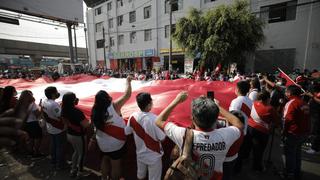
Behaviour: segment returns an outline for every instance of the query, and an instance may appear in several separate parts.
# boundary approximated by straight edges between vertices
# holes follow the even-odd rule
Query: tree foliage
[[[260,19],[250,12],[248,1],[238,0],[230,5],[221,5],[207,11],[203,12],[194,8],[190,9],[186,17],[180,18],[176,24],[176,30],[172,37],[178,46],[185,49],[186,53],[194,57],[197,53],[201,52],[201,65],[215,65],[218,63],[226,64],[234,62],[240,63],[246,53],[255,51],[264,40],[263,28],[264,24]]]

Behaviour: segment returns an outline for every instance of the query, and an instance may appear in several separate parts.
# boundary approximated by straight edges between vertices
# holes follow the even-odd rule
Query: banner
[[[214,82],[196,81],[189,79],[179,79],[175,80],[140,81],[132,80],[132,93],[131,97],[121,110],[122,114],[125,119],[129,117],[134,112],[139,111],[135,98],[138,93],[143,92],[150,92],[154,102],[152,112],[158,114],[174,99],[179,92],[183,91],[187,91],[189,96],[187,100],[181,104],[177,106],[171,114],[169,119],[179,125],[184,126],[189,126],[191,123],[191,104],[192,100],[200,96],[207,94],[207,91],[214,91],[215,95],[215,98],[219,100],[221,105],[227,109],[229,108],[230,103],[236,96],[234,93],[234,84],[229,82],[213,81]],[[115,100],[124,94],[126,79],[112,78],[106,77],[98,78],[94,76],[84,75],[75,75],[77,76],[64,77],[55,82],[46,78],[40,78],[35,81],[29,81],[22,79],[6,80],[4,79],[0,80],[0,86],[3,87],[9,85],[15,86],[20,93],[23,89],[28,89],[32,91],[38,104],[41,99],[45,98],[44,89],[49,86],[55,86],[61,95],[57,101],[61,101],[63,95],[68,92],[73,92],[80,100],[78,106],[85,114],[88,119],[90,117],[95,95],[99,90],[106,90],[112,97]]]

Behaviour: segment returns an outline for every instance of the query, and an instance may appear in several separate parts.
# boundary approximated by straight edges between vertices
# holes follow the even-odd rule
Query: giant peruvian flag
[[[179,92],[183,90],[188,91],[189,96],[187,100],[175,108],[169,119],[182,126],[186,126],[190,125],[191,111],[191,104],[192,100],[202,95],[206,95],[208,91],[215,91],[215,98],[218,99],[223,107],[228,108],[231,100],[235,98],[234,89],[234,85],[229,82],[224,82],[216,81],[212,82],[200,81],[196,81],[188,79],[179,79],[177,80],[138,81],[132,80],[132,95],[128,102],[122,107],[122,114],[125,119],[129,117],[134,112],[139,110],[135,100],[136,95],[141,92],[149,92],[152,96],[154,105],[152,111],[153,113],[158,114],[174,99]],[[3,87],[9,85],[15,86],[19,92],[25,89],[28,89],[32,91],[38,104],[41,99],[45,98],[44,89],[49,86],[56,86],[61,95],[58,101],[61,101],[63,95],[67,92],[74,92],[80,100],[78,106],[85,114],[89,119],[94,100],[95,94],[100,90],[106,90],[115,100],[123,94],[125,90],[126,79],[122,79],[106,77],[98,78],[94,76],[86,75],[76,75],[74,76],[60,78],[58,81],[53,82],[52,80],[44,78],[40,78],[34,81],[28,81],[23,79],[5,80],[7,79],[0,80],[0,86]]]

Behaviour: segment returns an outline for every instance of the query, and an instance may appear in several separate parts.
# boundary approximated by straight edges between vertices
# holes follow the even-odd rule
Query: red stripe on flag
[[[241,111],[245,113],[245,115],[249,118],[251,113],[251,109],[244,103],[242,103],[241,110]]]
[[[130,121],[130,125],[136,133],[144,142],[146,146],[147,147],[151,150],[160,153],[161,151],[161,150],[159,142],[154,140],[151,136],[147,134],[143,128],[136,120],[133,116],[128,120]]]
[[[125,133],[124,128],[123,128],[116,126],[108,124],[105,124],[102,130],[103,130],[103,132],[117,139],[124,141],[126,141],[126,137]]]
[[[286,86],[295,85],[297,85],[289,76],[282,71],[280,69],[279,77],[286,79],[286,82],[287,80]]]

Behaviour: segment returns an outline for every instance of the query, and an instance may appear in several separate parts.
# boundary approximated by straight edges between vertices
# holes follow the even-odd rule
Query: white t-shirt
[[[252,102],[257,100],[258,94],[258,89],[252,89],[249,93],[248,98],[249,96],[249,98]]]
[[[28,112],[28,114],[29,112],[28,117],[26,122],[28,123],[36,121],[38,121],[38,120],[35,114],[35,111],[39,110],[37,105],[33,102],[33,103],[29,105]]]
[[[109,119],[107,120],[110,124],[106,125],[107,129],[101,130],[97,129],[96,134],[97,144],[98,142],[99,147],[102,152],[111,152],[116,151],[122,148],[124,145],[126,141],[125,136],[125,128],[126,126],[124,121],[123,118],[118,115],[113,106],[113,104],[111,104],[107,109],[107,110],[109,114]]]
[[[246,135],[247,129],[247,122],[249,117],[250,117],[252,105],[253,104],[251,100],[246,96],[238,96],[237,98],[233,99],[230,105],[229,110],[230,111],[240,111],[244,117],[245,120],[244,125],[244,135]]]
[[[126,128],[127,134],[133,133],[136,146],[137,160],[151,165],[157,162],[157,161],[161,161],[161,158],[163,154],[163,150],[160,141],[165,140],[165,135],[161,129],[156,126],[155,121],[157,117],[156,115],[150,112],[134,112],[130,117]]]
[[[61,112],[61,108],[59,104],[53,100],[49,99],[45,99],[42,103],[42,107],[44,112],[50,117],[48,118],[54,119],[58,121],[59,121],[60,116]],[[63,130],[53,127],[50,123],[46,123],[47,127],[47,130],[49,134],[58,134],[62,132],[63,132]]]
[[[200,171],[201,179],[221,179],[223,172],[223,163],[225,159],[227,153],[232,144],[240,137],[240,130],[233,126],[225,128],[215,129],[209,132],[205,132],[197,130],[193,130],[194,134],[193,143],[193,154],[197,160],[197,163],[200,167]],[[185,134],[186,128],[180,127],[168,121],[164,128],[165,134],[176,144],[177,144],[181,151],[183,140]]]

